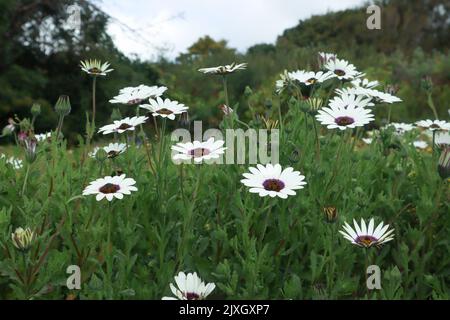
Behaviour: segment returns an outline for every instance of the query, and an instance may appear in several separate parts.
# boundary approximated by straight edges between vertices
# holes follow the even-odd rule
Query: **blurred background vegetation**
[[[42,104],[43,112],[37,124],[37,131],[42,132],[56,128],[57,119],[52,109],[59,95],[69,95],[72,103],[72,112],[65,122],[64,134],[74,141],[75,136],[84,130],[85,112],[90,109],[90,78],[80,72],[79,63],[81,59],[98,58],[111,63],[115,71],[98,83],[98,117],[101,125],[109,122],[113,106],[107,102],[123,87],[144,84],[169,86],[168,96],[184,103],[191,108],[191,120],[199,118],[216,127],[221,118],[218,107],[223,101],[221,82],[217,79],[207,77],[197,72],[197,68],[228,64],[232,62],[249,62],[249,69],[232,76],[230,87],[232,102],[240,104],[240,117],[248,117],[248,102],[261,113],[265,113],[275,98],[274,83],[284,69],[316,69],[316,55],[318,51],[334,52],[353,63],[371,79],[377,79],[384,83],[398,86],[398,95],[405,101],[395,106],[392,120],[404,122],[433,117],[426,105],[426,95],[421,90],[421,79],[429,75],[434,83],[434,97],[440,118],[448,118],[450,95],[450,58],[449,54],[450,2],[446,0],[392,0],[376,1],[382,8],[382,30],[370,30],[366,29],[367,5],[360,8],[314,16],[285,31],[274,44],[259,44],[249,48],[247,52],[239,52],[227,45],[227,41],[204,36],[173,61],[163,58],[152,62],[130,59],[117,50],[107,30],[109,16],[90,1],[75,0],[0,0],[0,127],[4,128],[9,117],[16,115],[22,117],[29,116],[30,107],[35,102]],[[76,3],[81,7],[82,23],[81,32],[76,34],[65,28],[67,6]],[[247,85],[254,91],[249,97],[244,94]]]

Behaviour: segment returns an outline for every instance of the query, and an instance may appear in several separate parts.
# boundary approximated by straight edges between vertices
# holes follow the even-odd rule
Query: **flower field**
[[[450,123],[437,117],[431,90],[428,99],[433,120],[419,119],[414,123],[396,123],[390,121],[402,99],[394,89],[366,76],[358,67],[334,54],[318,53],[318,65],[312,70],[291,70],[283,72],[273,87],[276,102],[267,114],[262,115],[248,107],[253,117],[247,121],[238,117],[244,106],[236,107],[229,97],[229,85],[233,80],[232,74],[249,72],[252,62],[199,69],[205,82],[216,81],[223,83],[222,120],[216,131],[223,133],[223,137],[200,136],[188,141],[177,141],[172,134],[178,127],[189,128],[196,108],[168,98],[171,88],[145,85],[124,88],[108,102],[116,109],[108,125],[101,126],[96,123],[96,86],[117,71],[108,63],[88,59],[81,63],[80,78],[89,77],[93,84],[85,92],[92,99],[85,120],[85,132],[79,132],[77,146],[70,145],[64,136],[64,120],[71,116],[71,97],[61,96],[53,108],[59,124],[49,133],[35,132],[35,123],[39,123],[40,107],[34,104],[28,118],[11,119],[2,136],[14,137],[15,145],[1,149],[0,172],[0,299],[181,299],[448,299],[450,280],[450,192]],[[270,161],[251,162],[251,142],[244,140],[245,157],[240,163],[224,135],[237,130],[265,130],[273,143],[267,149]],[[379,267],[378,287],[373,289],[369,266]],[[72,283],[70,266],[75,266],[80,277]]]

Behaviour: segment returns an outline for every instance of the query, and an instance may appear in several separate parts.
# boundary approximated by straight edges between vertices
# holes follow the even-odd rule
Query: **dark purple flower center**
[[[102,193],[105,194],[110,194],[115,193],[120,190],[120,186],[115,184],[107,183],[102,187],[98,190]]]
[[[440,126],[436,124],[432,124],[430,127],[430,129],[440,129]]]
[[[185,298],[188,300],[199,300],[200,298],[200,296],[196,293],[189,292],[185,293]]]
[[[189,153],[192,156],[196,158],[208,155],[212,152],[208,149],[202,148],[198,148],[196,149],[190,150]]]
[[[285,188],[285,185],[283,181],[276,179],[268,179],[263,182],[264,189],[268,191],[272,191],[279,192]]]
[[[120,130],[126,130],[130,128],[132,128],[132,126],[126,123],[121,124],[118,128]]]
[[[341,117],[339,117],[335,119],[336,124],[340,126],[347,126],[353,124],[355,122],[353,118],[345,116]]]
[[[169,115],[173,114],[173,111],[170,110],[165,108],[163,108],[159,110],[158,109],[157,113],[163,115]]]
[[[346,75],[346,72],[345,71],[340,69],[336,69],[334,72],[337,76],[342,76]]]
[[[89,72],[95,74],[99,74],[103,72],[98,68],[94,67],[96,68],[92,68],[88,70]]]
[[[377,242],[379,240],[372,236],[364,235],[365,236],[360,236],[354,241],[358,244],[362,245],[366,247],[368,247]]]

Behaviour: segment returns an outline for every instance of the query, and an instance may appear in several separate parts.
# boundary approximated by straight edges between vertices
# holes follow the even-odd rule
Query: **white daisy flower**
[[[235,72],[239,70],[244,70],[246,69],[248,64],[247,63],[235,64],[237,63],[233,63],[230,65],[220,66],[208,68],[202,68],[197,71],[204,73],[204,74],[225,75],[230,74]]]
[[[366,78],[362,79],[363,78],[359,78],[357,79],[356,79],[351,82],[353,86],[358,88],[360,87],[368,89],[372,89],[380,85],[381,84],[377,81],[371,81]]]
[[[99,147],[94,148],[94,150],[88,155],[92,158],[95,158],[96,155],[99,150],[102,149],[106,152],[108,158],[114,158],[121,154],[125,152],[127,148],[127,145],[123,143],[110,143],[109,145],[101,148]]]
[[[242,179],[241,181],[245,186],[250,187],[249,192],[254,193],[258,193],[260,197],[270,196],[271,198],[278,197],[285,199],[296,194],[295,190],[303,189],[306,184],[305,177],[299,172],[290,167],[283,170],[279,164],[273,165],[269,163],[265,166],[258,164],[257,168],[251,167],[249,169],[250,173],[244,173],[243,176],[247,179]]]
[[[440,132],[435,135],[435,144],[441,148],[449,147],[450,145],[450,133],[448,132]],[[432,137],[432,134],[431,135]]]
[[[109,69],[110,65],[110,63],[106,62],[102,64],[100,60],[95,59],[93,60],[89,60],[81,61],[80,64],[81,69],[88,74],[94,76],[105,76],[109,73],[113,71],[115,69]]]
[[[407,132],[414,130],[416,128],[413,124],[399,123],[391,123],[387,125],[386,128],[392,127],[394,128],[397,135],[403,135]]]
[[[310,72],[302,70],[300,70],[293,72],[289,73],[289,77],[292,79],[297,81],[307,86],[313,85],[317,83],[322,83],[326,81],[327,80],[334,78],[336,76],[331,72],[324,72],[320,71],[316,73],[311,71]]]
[[[373,138],[362,138],[362,139],[364,143],[369,145],[373,143]]]
[[[449,131],[450,129],[450,123],[440,120],[424,120],[416,122],[416,125],[422,128],[431,130],[432,131]]]
[[[154,86],[150,87],[145,85],[141,85],[137,87],[127,87],[120,90],[119,95],[110,100],[109,102],[115,104],[119,104],[134,105],[139,104],[146,100],[150,98],[156,98],[161,96],[167,89],[167,87],[162,87]]]
[[[133,178],[126,178],[125,174],[122,175],[113,177],[109,176],[104,177],[91,182],[89,186],[85,188],[82,194],[85,196],[88,195],[96,195],[96,200],[100,201],[105,198],[109,201],[111,201],[115,198],[119,199],[123,199],[123,195],[130,195],[132,191],[139,191],[135,186],[136,182]]]
[[[340,80],[352,80],[359,76],[360,74],[356,69],[356,67],[352,64],[345,60],[339,59],[334,59],[325,64],[325,69],[329,70],[330,71]]]
[[[222,155],[227,148],[222,147],[225,142],[221,140],[214,141],[214,137],[205,142],[201,142],[197,141],[186,143],[179,143],[171,147],[174,152],[178,152],[173,155],[173,160],[180,160],[184,161],[193,159],[195,163],[200,163],[204,160],[217,159]]]
[[[414,147],[420,149],[427,149],[428,147],[428,143],[424,141],[418,140],[419,141],[414,141],[413,144]]]
[[[36,134],[35,137],[38,142],[42,142],[46,141],[50,139],[52,135],[52,132],[49,132],[41,134]]]
[[[21,169],[23,166],[23,160],[18,159],[13,157],[7,158],[7,159],[5,158],[7,157],[3,154],[1,154],[0,157],[0,159],[5,159],[6,159],[6,160],[5,162],[10,165],[16,170]]]
[[[370,101],[373,100],[369,97],[361,95],[347,94],[342,92],[339,96],[334,97],[329,103],[329,107],[332,108],[346,108],[350,107],[359,108],[371,107],[375,105]]]
[[[386,103],[391,104],[395,103],[402,102],[402,99],[388,93],[383,92],[373,89],[366,89],[364,90],[366,95],[375,99],[379,102],[382,103]]]
[[[175,120],[175,116],[182,113],[186,112],[189,108],[183,104],[181,104],[177,101],[172,101],[169,99],[162,100],[159,96],[155,99],[150,99],[148,104],[140,105],[140,107],[149,111],[155,116],[159,116],[163,118],[167,118],[171,120]]]
[[[209,283],[205,284],[202,279],[197,276],[197,273],[188,273],[187,276],[184,272],[180,272],[177,276],[174,277],[176,285],[170,284],[170,288],[175,297],[163,297],[162,300],[204,300],[215,288],[215,283]]]
[[[138,117],[131,117],[133,118],[128,117],[124,119],[120,120],[117,120],[112,124],[101,127],[98,132],[104,134],[102,135],[106,135],[112,133],[118,133],[120,134],[126,131],[134,131],[136,126],[138,126],[145,123],[148,119],[148,117],[142,116]]]
[[[380,246],[394,239],[393,233],[394,229],[388,231],[389,225],[384,225],[383,221],[374,229],[374,219],[372,218],[367,227],[365,222],[362,218],[360,227],[355,220],[353,220],[354,230],[347,222],[343,227],[344,231],[339,231],[343,236],[353,244],[361,247],[368,248],[375,246]]]
[[[329,108],[324,108],[318,111],[319,115],[316,115],[316,119],[323,125],[327,126],[328,129],[336,129],[345,130],[349,128],[361,127],[373,121],[375,116],[372,114],[370,109],[361,108],[359,107],[350,106],[346,108],[337,107]]]

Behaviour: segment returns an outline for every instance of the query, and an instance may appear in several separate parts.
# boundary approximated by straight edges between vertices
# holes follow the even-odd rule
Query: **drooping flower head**
[[[252,167],[249,168],[250,173],[244,173],[243,175],[245,179],[241,179],[241,183],[250,188],[249,192],[254,193],[258,193],[260,197],[270,196],[271,198],[278,197],[285,199],[289,196],[297,195],[295,190],[303,189],[306,184],[305,177],[299,172],[290,167],[283,170],[279,164],[273,165],[269,163],[265,166],[258,164],[256,168]]]

